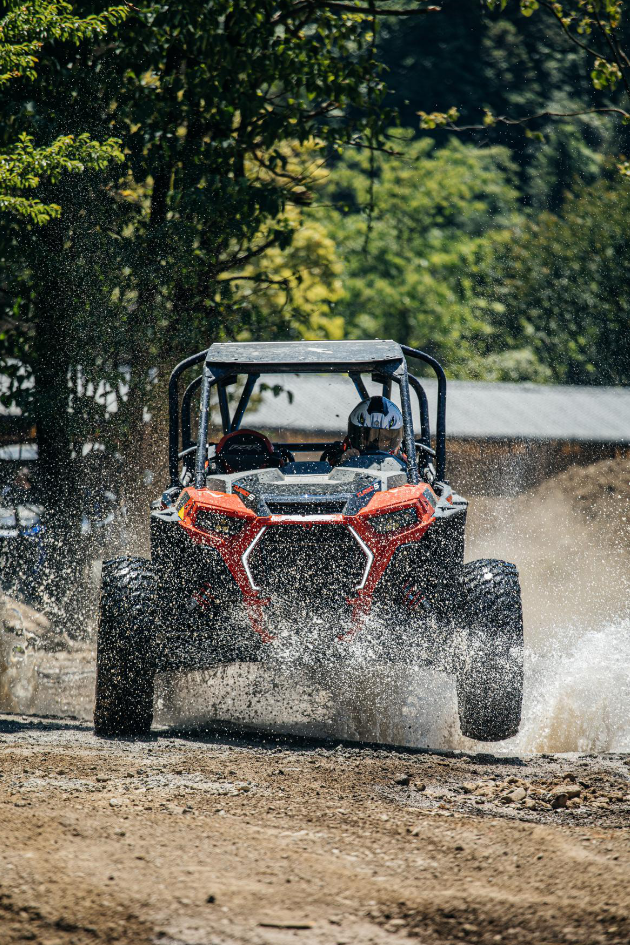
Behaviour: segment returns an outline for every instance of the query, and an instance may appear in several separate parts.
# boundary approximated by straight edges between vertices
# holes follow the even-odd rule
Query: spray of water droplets
[[[468,557],[503,557],[518,564],[522,579],[526,630],[526,672],[522,727],[516,738],[486,746],[464,739],[459,732],[454,681],[449,675],[423,667],[378,662],[367,635],[351,645],[329,641],[328,648],[315,645],[321,626],[310,637],[304,620],[284,628],[266,663],[160,676],[156,688],[156,724],[200,727],[226,721],[238,727],[426,747],[516,753],[568,751],[630,751],[630,624],[627,552],[615,546],[609,535],[574,514],[566,500],[538,494],[500,503],[473,502]],[[0,655],[0,710],[75,715],[90,719],[94,684],[94,643],[53,654],[19,633],[3,634]]]

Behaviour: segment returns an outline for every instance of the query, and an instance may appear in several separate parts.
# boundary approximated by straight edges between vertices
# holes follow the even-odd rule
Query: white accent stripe
[[[242,561],[244,569],[246,573],[252,589],[257,591],[261,588],[256,585],[254,581],[248,565],[248,559],[250,554],[266,530],[266,526],[264,526],[256,535],[252,542],[245,551],[242,556]]]
[[[374,556],[370,549],[363,541],[352,527],[348,526],[349,530],[366,555],[367,561],[366,567],[361,581],[357,586],[357,590],[363,589],[367,581],[370,569],[373,562]]]
[[[330,513],[326,514],[301,515],[279,514],[272,514],[271,519],[273,524],[277,524],[285,522],[335,522],[340,523],[342,519],[342,513]]]

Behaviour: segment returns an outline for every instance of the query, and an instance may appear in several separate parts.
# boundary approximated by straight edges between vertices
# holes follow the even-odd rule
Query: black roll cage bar
[[[197,452],[196,477],[198,487],[202,486],[205,473],[205,450],[198,447],[202,440],[207,440],[208,415],[211,388],[216,385],[224,435],[239,428],[255,385],[260,377],[260,372],[247,372],[247,379],[232,419],[230,413],[226,387],[236,382],[237,374],[213,375],[206,369],[186,387],[179,407],[179,379],[185,371],[206,360],[208,353],[206,349],[179,362],[170,375],[168,390],[169,416],[169,474],[171,487],[179,486],[179,460],[183,459],[188,466],[193,453]],[[415,458],[408,463],[408,481],[414,483],[419,479],[414,446],[413,425],[409,395],[409,385],[414,391],[418,401],[421,423],[420,445],[432,455],[428,400],[421,382],[407,371],[405,362],[403,374],[397,375],[386,374],[376,368],[372,373],[373,380],[383,385],[383,396],[391,396],[392,381],[399,384],[401,392],[401,406],[404,420],[406,453]],[[435,460],[437,481],[445,481],[446,439],[446,375],[438,361],[424,352],[406,345],[400,345],[403,354],[429,365],[436,375],[438,384]],[[198,442],[195,446],[192,437],[191,417],[192,397],[203,383]],[[365,400],[369,395],[359,371],[351,370],[346,372],[339,370],[334,373],[347,373],[354,383],[360,397]],[[279,445],[292,450],[316,451],[326,448],[326,443],[287,443]],[[179,449],[180,416],[183,449]]]

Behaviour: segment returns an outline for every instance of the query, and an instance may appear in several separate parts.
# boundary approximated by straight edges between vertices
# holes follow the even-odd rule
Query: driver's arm
[[[338,465],[343,460],[359,457],[360,454],[358,450],[350,446],[347,440],[334,442],[322,455],[321,460],[328,463],[333,466]]]

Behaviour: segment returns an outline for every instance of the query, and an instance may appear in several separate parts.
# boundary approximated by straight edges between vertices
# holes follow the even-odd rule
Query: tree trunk
[[[32,418],[36,428],[38,455],[36,480],[38,494],[45,509],[46,545],[46,593],[51,604],[51,615],[65,627],[78,619],[76,606],[68,607],[78,586],[82,555],[80,523],[81,505],[77,479],[77,462],[72,457],[73,446],[69,408],[69,393],[68,377],[75,355],[71,333],[72,299],[68,299],[68,289],[64,279],[63,252],[63,232],[61,226],[51,223],[37,234],[38,248],[37,283],[33,305],[35,329],[32,361],[35,381]]]
[[[61,517],[67,518],[73,504],[71,500],[75,486],[75,472],[72,460],[72,438],[70,425],[68,376],[73,360],[70,318],[72,300],[67,298],[67,289],[63,276],[63,232],[61,227],[52,222],[37,235],[40,248],[37,271],[37,285],[33,304],[35,331],[32,362],[35,374],[33,413],[37,433],[38,451],[38,479],[47,500]]]

